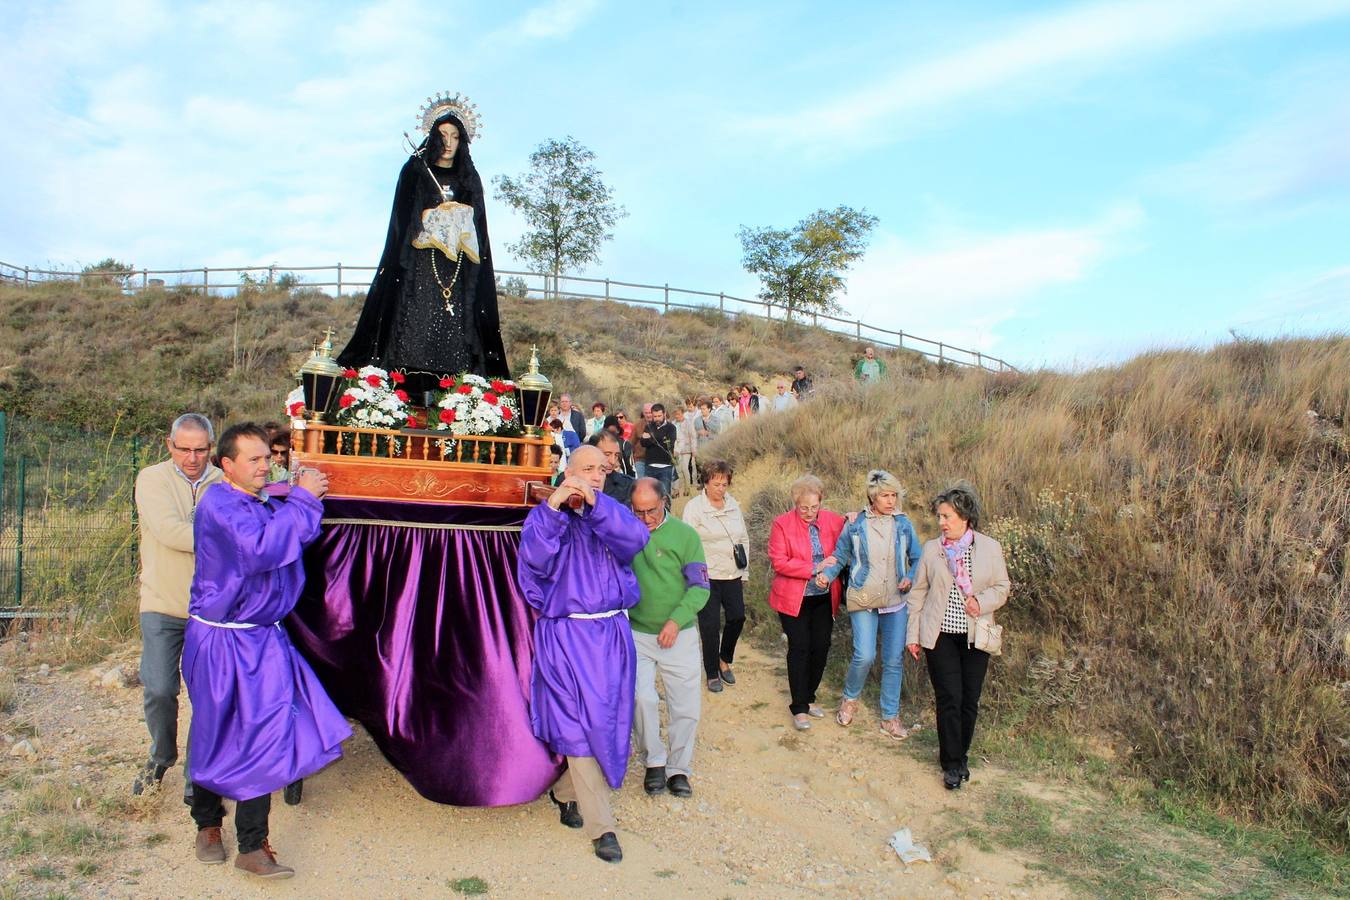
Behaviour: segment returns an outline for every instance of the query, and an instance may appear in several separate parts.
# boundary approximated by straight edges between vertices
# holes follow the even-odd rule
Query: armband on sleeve
[[[687,588],[699,588],[710,589],[710,584],[707,565],[702,562],[693,562],[684,566],[683,571]]]

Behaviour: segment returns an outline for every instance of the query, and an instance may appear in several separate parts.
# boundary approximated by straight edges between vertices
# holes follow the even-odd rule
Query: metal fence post
[[[336,267],[336,297],[340,298],[342,294],[343,281],[342,264],[340,261]]]
[[[21,455],[18,468],[17,501],[16,549],[15,588],[15,606],[20,608],[23,604],[23,568],[26,468],[26,457]]]

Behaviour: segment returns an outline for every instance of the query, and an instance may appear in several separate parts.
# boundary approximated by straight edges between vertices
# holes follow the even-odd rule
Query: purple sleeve
[[[583,514],[582,519],[593,531],[618,562],[625,566],[630,566],[634,558],[646,545],[650,539],[650,531],[628,510],[612,498],[597,491],[595,506]]]
[[[523,526],[519,548],[517,579],[520,588],[527,602],[536,609],[543,610],[547,598],[548,590],[558,571],[558,561],[566,528],[566,513],[553,509],[546,503],[541,503],[529,513]]]
[[[275,570],[299,560],[305,546],[317,537],[322,516],[322,503],[303,489],[296,489],[269,520],[250,515],[248,509],[227,504],[211,506],[221,532],[234,544],[239,571],[246,576]],[[228,487],[216,487],[215,490],[233,490]]]

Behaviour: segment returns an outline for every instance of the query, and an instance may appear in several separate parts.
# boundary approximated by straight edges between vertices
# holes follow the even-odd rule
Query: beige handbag
[[[1001,655],[1002,639],[1003,628],[992,620],[981,617],[970,619],[968,616],[969,621],[968,636],[968,646],[984,651],[993,656]]]

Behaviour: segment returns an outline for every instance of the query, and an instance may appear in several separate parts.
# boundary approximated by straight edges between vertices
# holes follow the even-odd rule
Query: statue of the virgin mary
[[[442,376],[469,372],[489,377],[509,377],[500,331],[495,282],[485,211],[483,185],[468,150],[479,131],[479,116],[473,104],[459,94],[431,97],[419,115],[419,130],[426,136],[403,166],[398,179],[385,248],[354,332],[337,361],[355,369],[370,363],[406,374],[405,388],[418,401],[425,391],[436,388]]]

